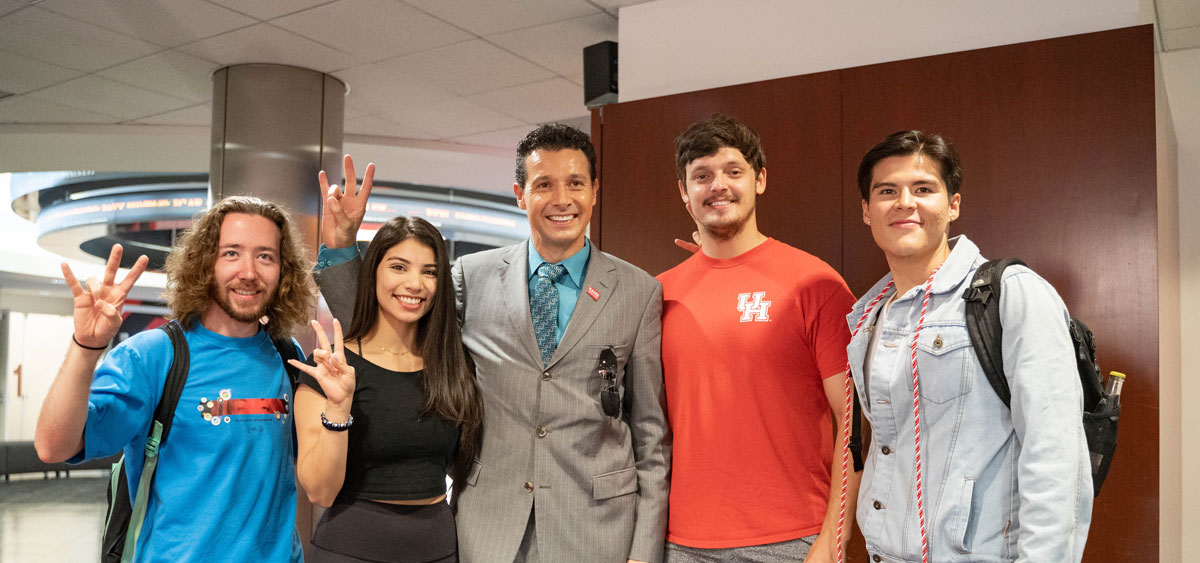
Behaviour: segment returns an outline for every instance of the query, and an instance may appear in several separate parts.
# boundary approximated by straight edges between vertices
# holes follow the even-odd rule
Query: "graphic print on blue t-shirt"
[[[204,420],[209,422],[214,426],[218,426],[223,423],[240,422],[257,422],[274,420],[286,423],[289,411],[289,395],[285,392],[281,398],[233,398],[232,389],[226,388],[219,391],[216,399],[201,397],[197,409]]]

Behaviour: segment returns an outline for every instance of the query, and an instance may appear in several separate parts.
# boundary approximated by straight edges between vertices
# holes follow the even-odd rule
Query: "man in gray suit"
[[[457,500],[459,552],[462,562],[661,562],[667,515],[670,448],[660,356],[662,291],[660,283],[640,269],[594,248],[585,235],[598,190],[593,146],[585,133],[559,123],[536,128],[519,144],[514,192],[531,225],[531,238],[524,242],[459,258],[452,271],[464,341],[476,365],[485,411],[481,454]],[[334,315],[348,323],[359,265],[353,245],[373,178],[373,167],[369,167],[361,190],[322,187],[328,191],[318,281]],[[346,182],[354,186],[354,168],[347,157]]]

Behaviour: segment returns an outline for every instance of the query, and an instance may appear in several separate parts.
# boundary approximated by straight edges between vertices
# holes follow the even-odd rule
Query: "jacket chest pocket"
[[[964,324],[926,324],[921,330],[917,343],[917,363],[919,371],[920,395],[925,399],[934,403],[947,403],[971,391],[973,378],[971,376],[974,370],[974,351]],[[912,390],[911,376],[908,380],[908,389]]]
[[[602,392],[610,387],[617,390],[620,397],[624,397],[624,377],[629,353],[627,345],[609,345],[591,344],[584,347],[586,352],[584,364],[586,371],[573,376],[586,377],[588,394],[600,402]]]

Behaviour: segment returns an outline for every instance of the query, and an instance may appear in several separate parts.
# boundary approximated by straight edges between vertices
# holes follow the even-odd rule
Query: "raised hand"
[[[334,342],[332,346],[318,322],[314,320],[311,322],[318,339],[318,348],[314,349],[313,355],[316,365],[312,366],[293,360],[289,360],[290,364],[313,377],[319,384],[329,404],[335,407],[344,407],[348,410],[349,401],[352,399],[356,384],[355,369],[345,362],[342,327],[336,318],[333,322],[334,332]]]
[[[320,171],[318,179],[324,201],[322,217],[321,242],[328,248],[345,248],[355,244],[358,230],[364,218],[367,203],[373,184],[375,164],[368,164],[361,187],[357,186],[357,180],[351,155],[346,154],[344,158],[344,168],[346,188],[344,192],[337,184],[330,185],[325,170]]]
[[[123,249],[120,244],[114,244],[112,248],[105,268],[103,282],[99,282],[94,278],[88,279],[88,288],[84,289],[75,276],[67,263],[63,262],[61,266],[64,279],[73,294],[74,304],[74,339],[84,347],[103,348],[114,338],[119,330],[123,320],[121,312],[127,295],[136,281],[147,267],[148,259],[145,255],[140,256],[129,272],[119,284],[115,284],[115,277],[120,265]]]

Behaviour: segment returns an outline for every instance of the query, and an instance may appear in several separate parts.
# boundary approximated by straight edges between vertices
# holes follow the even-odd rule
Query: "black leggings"
[[[457,561],[457,538],[454,518],[445,502],[429,505],[395,505],[362,500],[355,500],[344,503],[338,502],[326,511],[317,526],[312,541],[314,548],[311,563],[345,563],[358,562],[401,563],[453,563]]]

